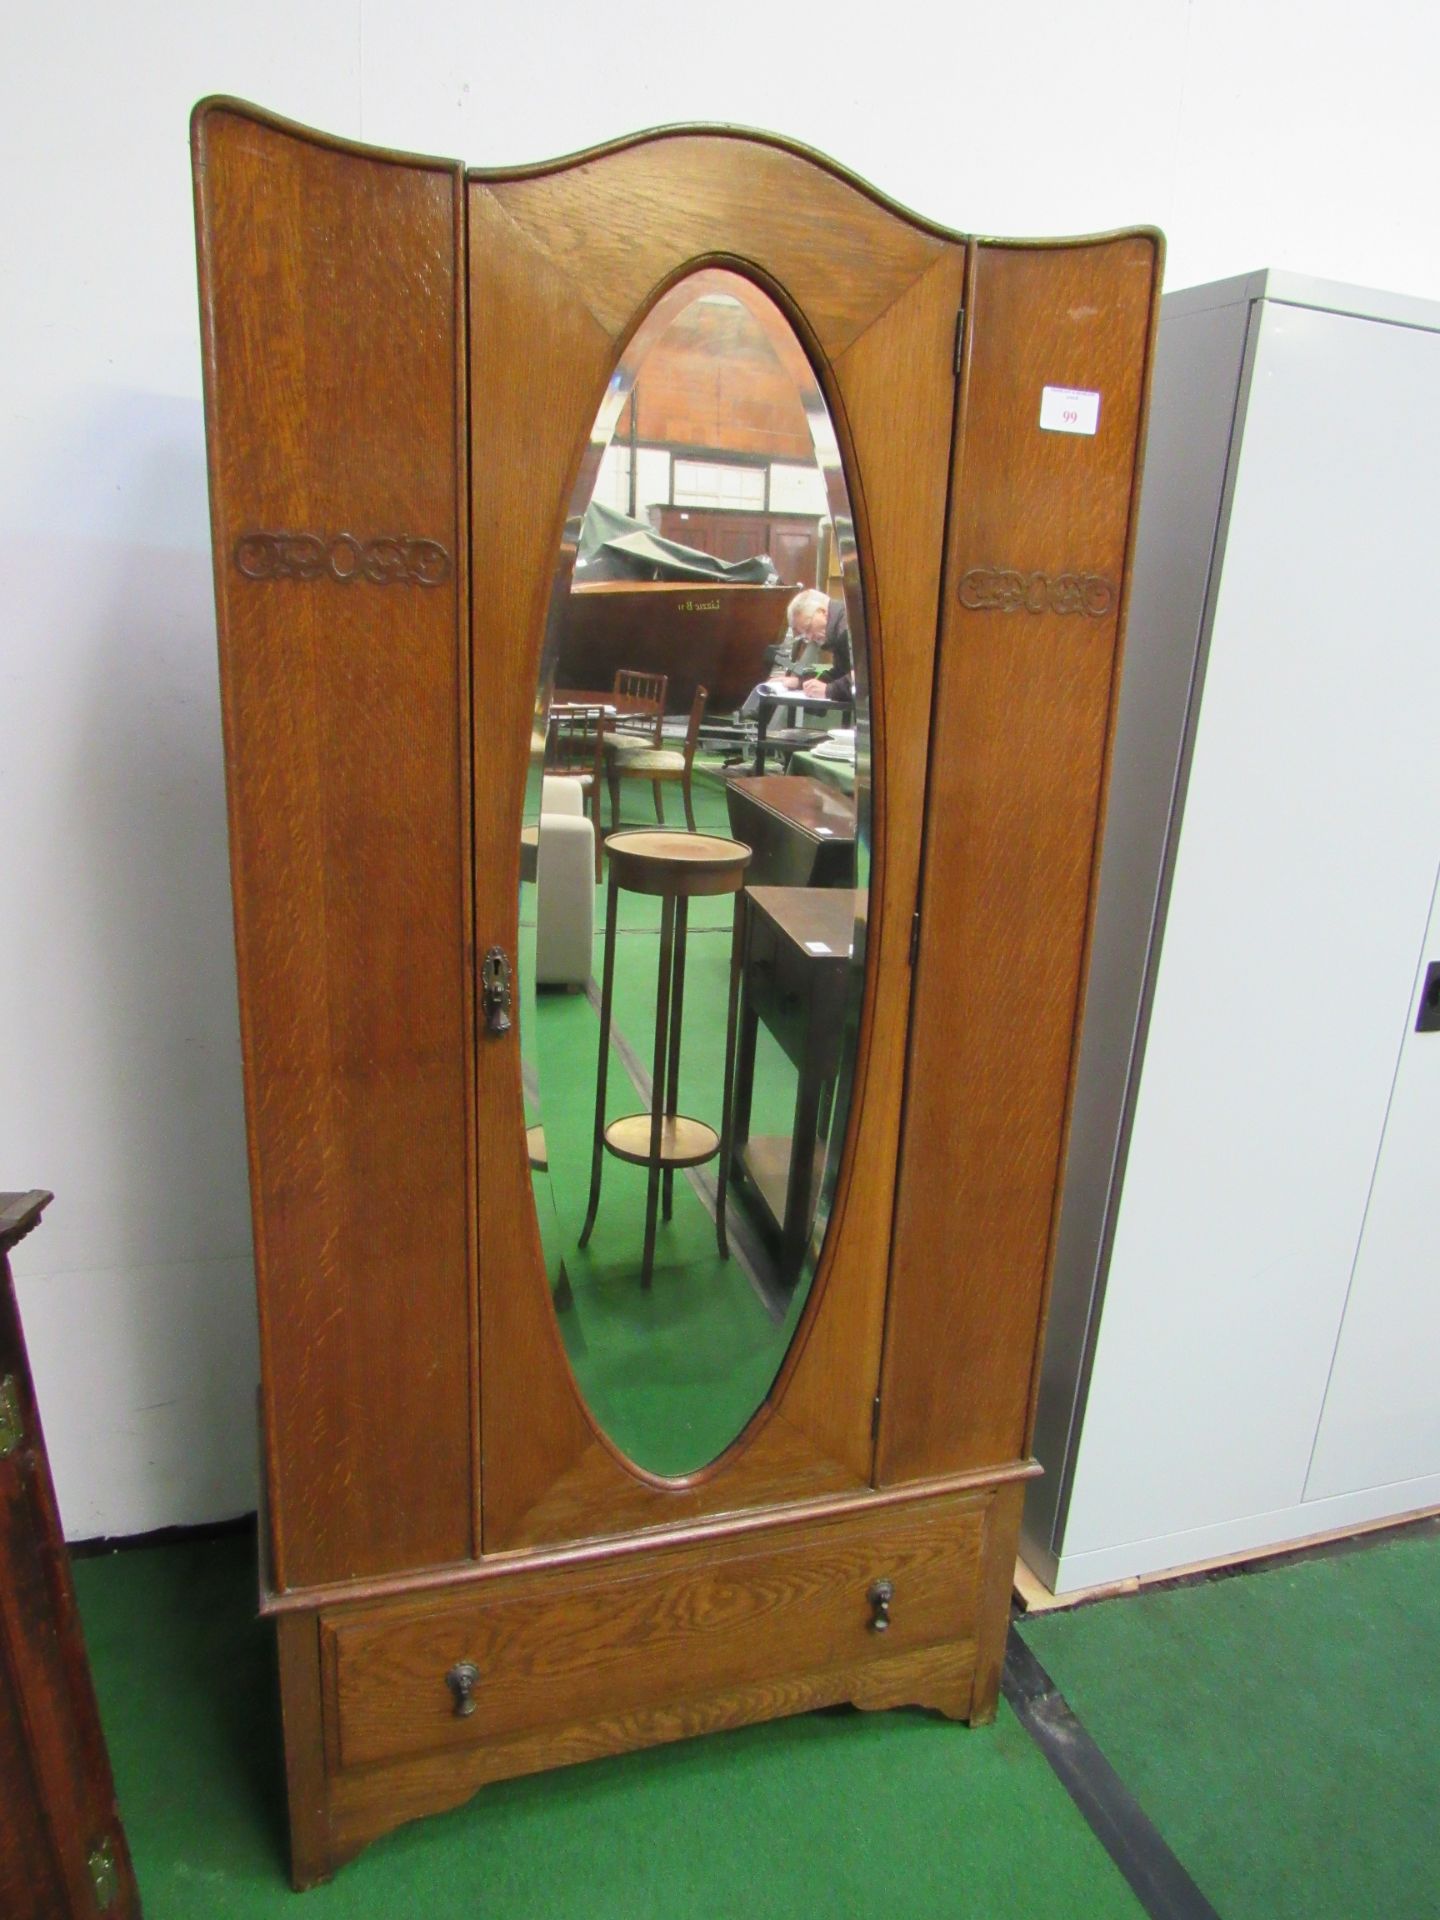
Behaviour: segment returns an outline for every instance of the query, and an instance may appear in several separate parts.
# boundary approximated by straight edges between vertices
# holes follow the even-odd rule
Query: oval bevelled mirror
[[[717,1458],[747,1426],[774,1382],[815,1279],[843,1147],[864,975],[870,789],[864,609],[844,474],[818,382],[791,323],[759,286],[728,270],[704,269],[678,282],[646,315],[611,383],[594,427],[557,568],[535,717],[523,833],[520,1010],[530,1164],[552,1299],[575,1379],[592,1416],[620,1453],[648,1474],[681,1478]]]

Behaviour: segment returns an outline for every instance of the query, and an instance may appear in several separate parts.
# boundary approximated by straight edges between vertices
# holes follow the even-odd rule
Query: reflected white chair
[[[585,810],[585,786],[580,778],[546,774],[543,780],[536,860],[536,980],[538,985],[563,985],[573,990],[583,988],[591,976],[595,891],[595,827]]]

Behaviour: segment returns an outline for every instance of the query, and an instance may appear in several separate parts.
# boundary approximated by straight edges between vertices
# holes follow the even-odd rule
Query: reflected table
[[[737,925],[735,970],[741,982],[730,1142],[731,1172],[741,1193],[758,1204],[762,1224],[780,1236],[780,1277],[790,1286],[798,1279],[810,1230],[821,1168],[828,1107],[838,1069],[850,981],[857,895],[854,889],[758,886],[745,889]],[[792,1135],[749,1138],[758,1029],[762,1020],[798,1071]]]
[[[583,690],[555,688],[548,708],[551,712],[586,707],[602,707],[610,718],[625,718],[651,714],[655,711],[654,703],[610,690]]]
[[[677,1111],[689,899],[740,893],[752,852],[744,843],[718,836],[653,828],[614,833],[605,841],[609,867],[590,1196],[579,1245],[587,1245],[598,1211],[605,1153],[648,1169],[641,1286],[650,1287],[662,1190],[664,1219],[671,1219],[674,1171],[699,1166],[719,1154],[716,1230],[720,1255],[728,1258],[725,1224],[732,1080],[737,1013],[737,982],[733,965],[729,998],[721,1131]],[[621,889],[659,897],[662,901],[652,1084],[649,1110],[604,1122],[614,991],[618,896]]]
[[[726,782],[727,811],[732,834],[752,847],[753,858],[748,877],[749,886],[853,886],[855,878],[855,804],[811,776],[793,773],[760,775],[734,774]]]
[[[853,796],[856,789],[856,769],[853,755],[834,752],[830,750],[811,749],[797,752],[790,760],[788,770],[793,774],[812,778],[840,795]]]
[[[761,694],[756,703],[757,733],[752,770],[757,776],[765,773],[768,729],[776,712],[783,709],[789,717],[789,725],[794,728],[797,714],[824,713],[839,713],[853,722],[855,698],[838,699],[825,696],[807,696],[797,691]]]

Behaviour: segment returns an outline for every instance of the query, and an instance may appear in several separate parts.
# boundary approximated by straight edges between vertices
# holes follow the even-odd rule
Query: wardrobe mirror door
[[[593,1418],[619,1452],[650,1476],[684,1478],[717,1459],[744,1430],[775,1380],[816,1273],[847,1128],[849,1083],[864,980],[870,793],[864,607],[845,477],[816,376],[790,320],[760,286],[733,272],[707,268],[678,281],[644,316],[606,390],[579,477],[556,574],[533,723],[523,831],[519,1015],[530,1162],[552,1302],[577,1384]]]

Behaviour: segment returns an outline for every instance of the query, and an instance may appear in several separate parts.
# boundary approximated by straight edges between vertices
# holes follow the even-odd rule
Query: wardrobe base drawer
[[[694,1728],[678,1723],[669,1738],[712,1722],[720,1695],[804,1683],[805,1676],[861,1676],[875,1662],[890,1670],[930,1648],[948,1649],[948,1686],[976,1639],[986,1493],[894,1503],[677,1547],[661,1546],[537,1570],[486,1571],[462,1590],[321,1614],[320,1637],[328,1759],[339,1770],[625,1717],[684,1716],[686,1703],[710,1702]]]

